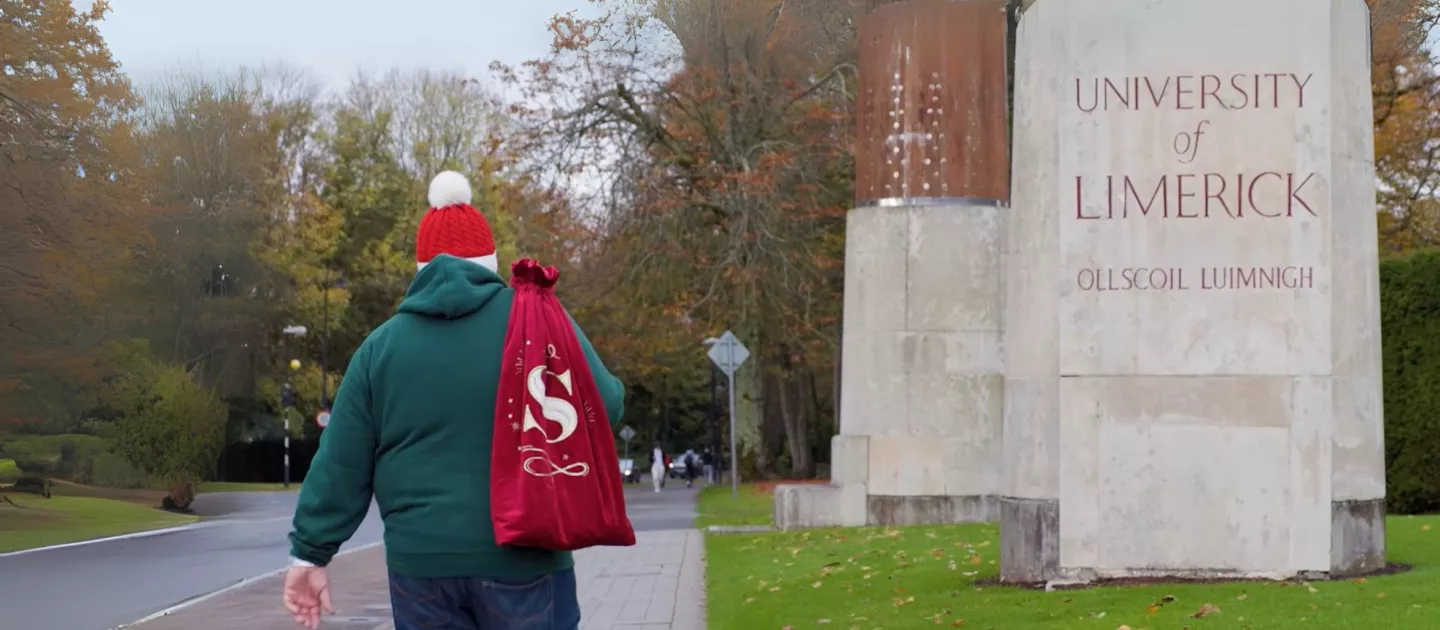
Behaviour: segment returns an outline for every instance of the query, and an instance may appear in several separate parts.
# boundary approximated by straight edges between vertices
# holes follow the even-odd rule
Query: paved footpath
[[[626,492],[632,517],[637,527],[637,546],[626,548],[604,547],[576,551],[576,566],[583,630],[705,630],[703,536],[694,529],[671,529],[678,510],[692,511],[693,493],[668,491],[657,495]],[[152,620],[127,627],[142,630],[293,630],[298,627],[281,609],[282,575],[272,575],[211,597]],[[332,563],[333,599],[338,614],[321,625],[328,630],[393,630],[389,617],[388,589],[383,548],[376,546],[342,555]],[[664,516],[647,520],[646,511]],[[660,529],[647,529],[648,521]]]

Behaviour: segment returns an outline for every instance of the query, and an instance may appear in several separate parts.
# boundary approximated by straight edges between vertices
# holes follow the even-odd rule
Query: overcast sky
[[[360,68],[374,72],[395,67],[463,71],[482,78],[493,59],[515,64],[544,54],[551,40],[545,22],[554,14],[581,8],[586,15],[594,12],[586,0],[111,0],[112,13],[99,26],[114,56],[134,79],[141,82],[155,73],[178,67],[224,70],[277,62],[311,69],[327,86],[338,87]],[[88,8],[92,0],[73,0],[80,9]]]

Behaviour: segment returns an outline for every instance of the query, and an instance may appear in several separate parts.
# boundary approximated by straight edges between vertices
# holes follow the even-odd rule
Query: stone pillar
[[[1367,6],[1363,0],[1168,0],[1034,0],[1020,18],[1016,63],[1014,205],[1006,254],[1005,495],[1001,505],[1002,579],[1013,582],[1143,576],[1280,578],[1315,573],[1352,576],[1384,567],[1384,472],[1376,222]]]
[[[832,486],[782,486],[776,497],[776,523],[784,528],[832,525],[889,525],[994,520],[1001,483],[1000,445],[1003,395],[1001,250],[1009,191],[1007,91],[1007,17],[1005,0],[916,0],[880,7],[861,22],[856,186],[857,206],[848,216],[841,389],[840,433],[832,442]]]

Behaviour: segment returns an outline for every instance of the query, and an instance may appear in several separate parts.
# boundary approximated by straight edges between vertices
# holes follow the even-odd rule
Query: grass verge
[[[298,491],[301,485],[295,482],[287,488],[282,483],[249,483],[227,482],[203,482],[197,489],[197,493],[261,492]]]
[[[1415,566],[1414,572],[1351,581],[1169,585],[1103,588],[1051,593],[976,583],[998,576],[998,527],[994,524],[820,530],[752,536],[707,536],[707,575],[710,630],[748,630],[756,628],[861,628],[865,630],[949,627],[1014,630],[1234,628],[1248,630],[1306,628],[1369,630],[1377,628],[1440,628],[1440,607],[1433,595],[1440,590],[1440,517],[1392,517],[1388,522],[1389,560]]]
[[[170,513],[120,500],[67,496],[56,496],[50,499],[28,494],[10,493],[4,495],[15,505],[0,500],[0,553],[9,552],[179,526],[196,522],[195,517]]]
[[[699,493],[697,502],[695,526],[702,529],[711,525],[767,525],[773,522],[773,501],[770,487],[745,484],[740,486],[738,496],[732,496],[732,489],[730,485],[704,487]]]

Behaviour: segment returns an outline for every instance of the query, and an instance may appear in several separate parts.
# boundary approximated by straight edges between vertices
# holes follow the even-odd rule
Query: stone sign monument
[[[1350,575],[1384,567],[1384,489],[1377,250],[1367,5],[1363,0],[1033,0],[1021,16],[1016,56],[1013,202],[1006,253],[1004,450],[1006,495],[1001,502],[1002,580],[1021,582],[1124,576],[1286,577],[1313,572]]]
[[[780,487],[776,493],[776,523],[783,528],[832,525],[891,525],[996,519],[1002,478],[1000,456],[1003,390],[1001,335],[1003,280],[1000,265],[1010,180],[1007,127],[1007,13],[1005,0],[916,0],[880,7],[861,21],[857,139],[856,208],[848,215],[847,226],[840,432],[832,441],[832,485]]]

